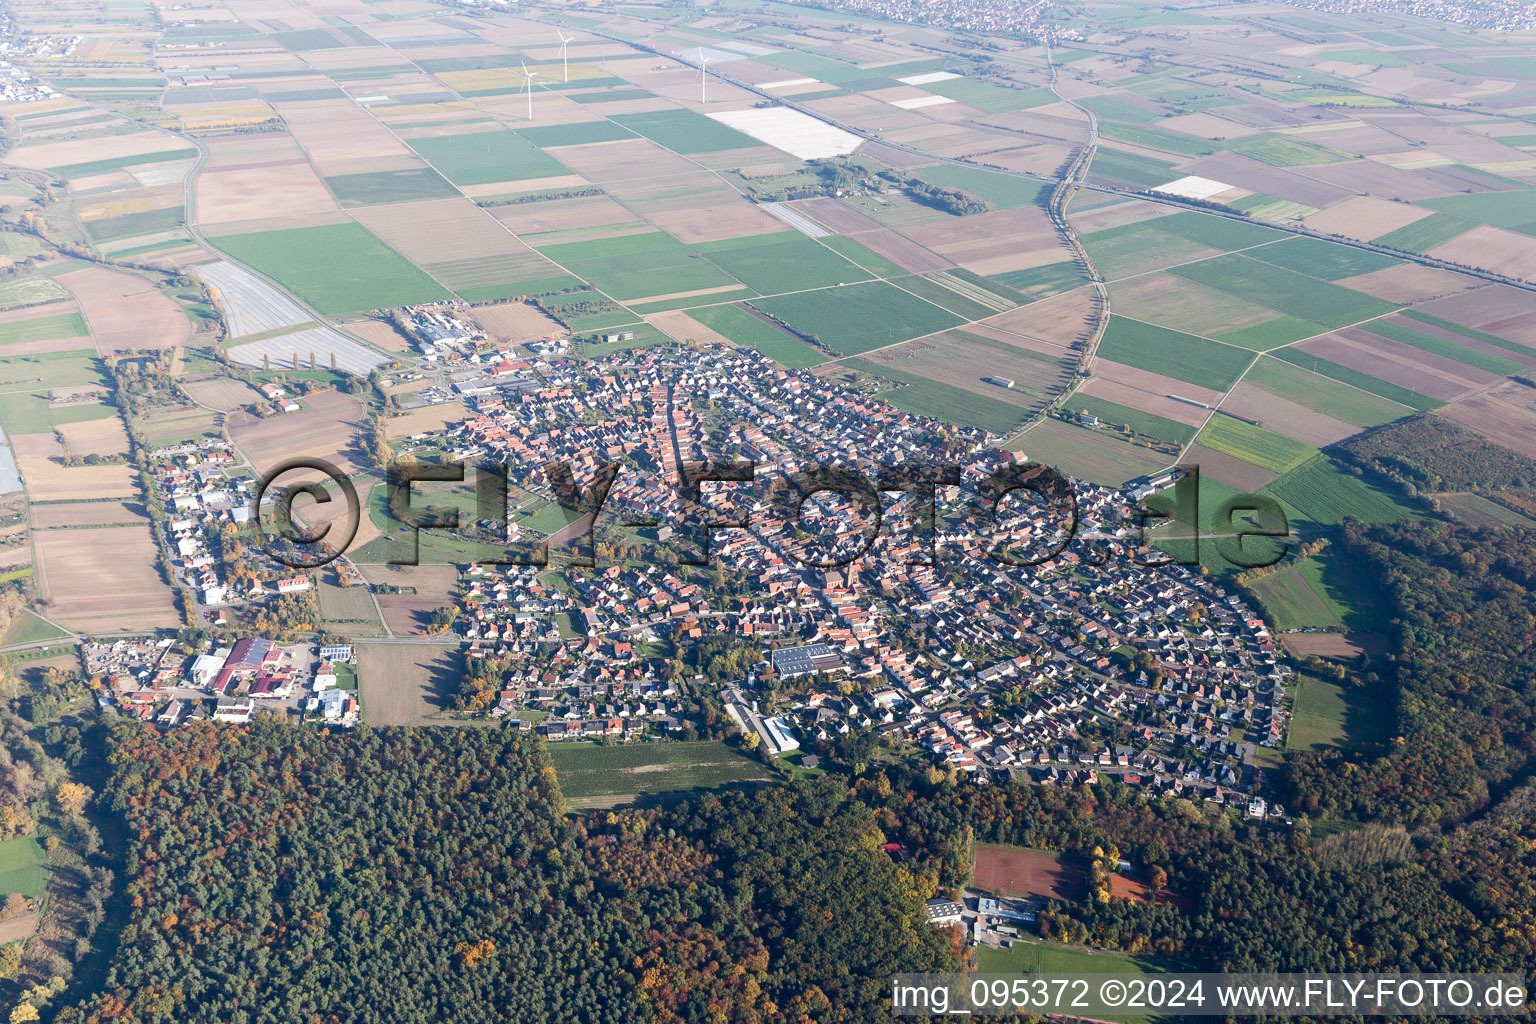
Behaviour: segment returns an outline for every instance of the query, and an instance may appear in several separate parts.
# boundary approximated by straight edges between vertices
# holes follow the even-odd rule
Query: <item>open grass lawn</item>
[[[558,244],[541,247],[540,252],[614,298],[623,301],[708,289],[738,286],[738,282],[704,257],[665,233],[657,231],[602,240]],[[726,293],[717,293],[700,303],[734,297]]]
[[[328,188],[343,206],[352,207],[377,203],[392,203],[453,196],[457,194],[453,186],[433,169],[424,167],[389,171],[367,172],[335,176],[324,179]]]
[[[685,109],[666,110],[614,115],[612,119],[627,128],[656,142],[666,148],[681,154],[694,154],[753,147],[760,145],[757,140],[746,134],[694,111]]]
[[[1369,522],[1388,522],[1413,517],[1415,513],[1388,494],[1341,470],[1326,455],[1320,454],[1260,489],[1282,502],[1291,518],[1292,528],[1338,525],[1348,515]]]
[[[1275,244],[1262,247],[1250,254],[1254,258],[1267,263],[1331,282],[1344,278],[1390,268],[1402,264],[1401,260],[1378,253],[1303,236],[1293,236]]]
[[[1345,685],[1302,673],[1293,692],[1293,712],[1285,748],[1293,751],[1322,749],[1330,747],[1364,747],[1378,745],[1390,734],[1395,722],[1395,714],[1388,697],[1374,691]]]
[[[0,897],[6,894],[17,893],[32,899],[40,898],[46,891],[47,874],[46,859],[40,843],[35,837],[29,836],[0,841]]]
[[[591,743],[552,744],[549,751],[563,796],[574,806],[612,806],[633,801],[644,796],[703,789],[716,789],[740,783],[761,781],[771,778],[764,766],[718,741],[639,743],[604,746]]]
[[[1224,391],[1230,389],[1253,359],[1252,353],[1243,349],[1135,320],[1113,315],[1097,353],[1103,358],[1153,371],[1201,386]]]
[[[837,351],[847,354],[858,354],[962,324],[961,318],[884,282],[869,282],[752,301],[753,306],[781,319],[805,334],[816,337]]]
[[[1297,467],[1318,453],[1317,449],[1304,443],[1228,415],[1218,414],[1212,417],[1199,436],[1199,444],[1281,474]]]
[[[1104,950],[1094,950],[1031,938],[1019,938],[1006,949],[977,946],[976,951],[978,972],[982,974],[1018,975],[1029,974],[1071,978],[1089,975],[1117,975],[1134,977],[1171,971],[1174,967],[1158,958]],[[1103,1018],[1126,1024],[1142,1024],[1156,1018],[1130,1013],[1106,1013]]]
[[[870,280],[870,275],[842,256],[796,230],[699,244],[692,248],[726,273],[760,293],[767,294],[843,284]]]
[[[826,354],[817,350],[739,305],[717,305],[693,309],[688,313],[691,317],[721,334],[737,345],[752,348],[789,369],[798,369],[816,365],[827,360]]]
[[[1171,273],[1266,306],[1279,312],[1321,324],[1329,328],[1339,328],[1391,312],[1399,306],[1361,293],[1239,254],[1228,255],[1172,268]]]
[[[1104,422],[1128,427],[1135,432],[1180,445],[1187,444],[1196,434],[1196,427],[1153,414],[1089,395],[1077,394],[1068,400],[1067,407],[1072,412],[1087,412]]]
[[[524,135],[508,131],[491,131],[405,140],[409,145],[455,185],[466,186],[570,175],[570,170]]]
[[[109,386],[99,359],[93,349],[0,358],[0,428],[8,434],[43,433],[51,431],[60,424],[105,418],[116,414],[116,407],[103,401],[84,401],[56,404],[51,401],[51,389],[80,385]]]
[[[63,637],[67,635],[59,629],[35,615],[28,612],[22,612],[16,616],[4,635],[3,644],[10,645],[37,642]]]
[[[286,286],[321,313],[328,315],[450,299],[451,294],[359,223],[345,223],[226,236],[210,239],[216,247]]]
[[[1272,572],[1250,584],[1251,589],[1257,594],[1263,607],[1277,630],[1312,628],[1330,629],[1339,627],[1340,623],[1327,604],[1296,571],[1289,558]]]

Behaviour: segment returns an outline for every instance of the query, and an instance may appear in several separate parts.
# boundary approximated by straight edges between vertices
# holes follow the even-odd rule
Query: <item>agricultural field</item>
[[[1089,395],[1078,393],[1068,400],[1067,407],[1072,413],[1089,413],[1104,422],[1126,427],[1139,434],[1143,434],[1168,442],[1181,445],[1186,444],[1195,437],[1196,427],[1155,414]]]
[[[1290,515],[1293,527],[1311,524],[1324,525],[1337,524],[1349,515],[1368,522],[1387,522],[1411,517],[1416,513],[1396,499],[1338,468],[1326,455],[1319,454],[1264,487],[1263,492],[1278,499]]]
[[[1347,686],[1309,674],[1300,674],[1292,694],[1293,708],[1286,746],[1290,750],[1314,750],[1335,747],[1355,748],[1379,744],[1387,737],[1395,717],[1393,709],[1381,706],[1383,698],[1368,691]]]
[[[322,314],[330,315],[448,299],[451,294],[359,224],[349,223],[294,228],[218,237],[210,240],[222,250],[282,284]]]
[[[789,369],[799,369],[816,365],[830,357],[740,305],[725,304],[699,307],[689,311],[688,316],[723,336],[735,345],[753,348]]]
[[[1231,254],[1173,268],[1172,273],[1270,308],[1280,313],[1321,324],[1327,328],[1338,328],[1392,312],[1398,306],[1358,292],[1243,255]]]
[[[1297,467],[1319,453],[1316,448],[1228,415],[1218,413],[1213,416],[1197,440],[1201,445],[1281,474]]]
[[[554,745],[549,751],[559,785],[568,805],[574,808],[608,807],[645,802],[670,794],[723,788],[745,784],[759,784],[771,778],[762,765],[741,755],[733,748],[716,741],[640,743],[607,746],[585,743]]]
[[[481,131],[456,135],[441,135],[408,140],[411,147],[455,186],[471,186],[569,176],[572,171],[546,152],[524,133],[505,131]]]
[[[870,276],[841,255],[798,232],[782,232],[777,234],[732,239],[699,244],[693,247],[707,260],[737,280],[763,295],[840,285],[869,280]]]
[[[856,355],[963,324],[963,319],[885,282],[870,282],[831,289],[753,300],[751,306],[782,320],[795,329],[846,355]]]
[[[613,298],[622,302],[678,296],[698,297],[690,305],[739,297],[746,289],[732,277],[665,232],[651,231],[605,240],[556,244],[539,247],[542,254]]]
[[[450,695],[457,692],[459,674],[462,670],[461,655],[456,646],[437,644],[393,644],[360,642],[356,646],[360,701],[364,721],[374,726],[437,724],[450,722],[442,716],[449,707]]]
[[[1204,387],[1223,391],[1236,383],[1253,359],[1253,354],[1243,349],[1120,316],[1112,316],[1097,353],[1103,358],[1138,367]]]

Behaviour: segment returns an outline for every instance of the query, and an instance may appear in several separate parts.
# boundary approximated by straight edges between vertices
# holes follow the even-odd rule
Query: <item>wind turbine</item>
[[[707,81],[707,67],[709,60],[702,47],[699,48],[700,68],[701,100],[701,105],[707,103],[706,91]]]
[[[525,78],[525,90],[527,97],[527,106],[528,110],[527,117],[529,121],[533,121],[532,94],[533,76],[528,70],[525,62],[520,62],[522,67],[522,71]]]
[[[568,67],[568,59],[567,44],[575,39],[565,37],[561,31],[557,29],[557,33],[561,40],[560,56],[563,64],[564,80],[567,84],[569,82]]]

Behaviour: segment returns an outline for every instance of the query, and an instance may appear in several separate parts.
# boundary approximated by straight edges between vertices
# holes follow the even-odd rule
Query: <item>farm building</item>
[[[1015,385],[1015,380],[999,376],[987,376],[982,378],[984,382],[992,384],[1005,389],[1012,389]]]

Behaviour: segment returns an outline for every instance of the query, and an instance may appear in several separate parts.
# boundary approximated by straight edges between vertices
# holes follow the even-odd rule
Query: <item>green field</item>
[[[1095,974],[1134,977],[1165,972],[1172,969],[1154,958],[1105,950],[1094,950],[1031,938],[1021,938],[1013,941],[1009,949],[976,946],[977,971],[982,974],[1021,975],[1029,973],[1068,978]],[[1129,1013],[1108,1013],[1103,1019],[1130,1024],[1144,1024],[1150,1017]]]
[[[39,317],[0,324],[0,345],[52,339],[88,338],[88,330],[82,315],[78,312]],[[5,286],[0,286],[0,295],[5,295]]]
[[[1529,354],[1536,351],[1536,347],[1529,346],[1415,309],[1404,309],[1400,315],[1405,318],[1436,326],[1472,340],[1477,340],[1519,354]]]
[[[882,278],[907,275],[908,271],[850,238],[843,236],[830,236],[817,240],[847,257],[874,275]]]
[[[337,200],[346,208],[379,203],[392,203],[454,196],[458,194],[455,188],[432,168],[424,167],[389,171],[367,172],[328,177],[323,180]]]
[[[184,148],[156,153],[130,155],[74,164],[57,166],[49,169],[60,178],[68,178],[103,173],[131,166],[194,159],[199,155],[195,148]]]
[[[1475,227],[1476,223],[1445,213],[1435,213],[1430,216],[1371,239],[1374,243],[1411,252],[1423,252],[1452,239]]]
[[[1294,348],[1286,348],[1270,353],[1276,358],[1304,369],[1419,411],[1432,411],[1446,403],[1400,386],[1380,380],[1362,372]],[[1319,410],[1348,420],[1352,410],[1345,408],[1324,408]]]
[[[876,362],[854,358],[840,364],[867,374],[898,382],[903,385],[878,394],[881,400],[901,410],[959,425],[983,429],[995,434],[1006,434],[1018,426],[1024,415],[1023,408]]]
[[[798,330],[845,354],[858,354],[959,325],[963,319],[884,282],[870,282],[841,287],[754,300],[751,305],[783,320]]]
[[[624,301],[669,294],[737,285],[735,280],[699,254],[664,232],[656,231],[614,238],[543,246],[539,251],[617,300]],[[721,301],[735,296],[718,292],[707,297],[695,297],[694,302]]]
[[[1379,745],[1389,736],[1396,723],[1396,710],[1385,696],[1304,673],[1298,676],[1292,696],[1292,716],[1285,747],[1293,751],[1325,749],[1331,747],[1355,748]]]
[[[447,136],[407,139],[408,144],[455,185],[466,186],[570,175],[570,170],[521,134],[500,130]]]
[[[1347,154],[1308,144],[1298,139],[1285,135],[1268,133],[1248,137],[1228,143],[1226,148],[1230,151],[1273,166],[1283,167],[1302,166],[1329,163],[1348,158]]]
[[[60,424],[105,418],[116,414],[116,407],[106,402],[88,401],[52,405],[50,391],[56,388],[79,385],[110,386],[102,365],[93,348],[73,351],[46,353],[0,358],[0,392],[5,393],[0,405],[0,427],[9,435],[50,432]]]
[[[1068,400],[1066,407],[1072,412],[1087,412],[1105,422],[1127,427],[1139,434],[1145,434],[1173,444],[1186,445],[1196,434],[1195,427],[1154,414],[1099,398],[1081,394],[1077,394]]]
[[[1162,117],[1160,113],[1109,95],[1089,97],[1080,101],[1080,105],[1090,110],[1102,120],[1138,124],[1153,124]]]
[[[1317,526],[1337,525],[1350,516],[1369,522],[1387,522],[1412,517],[1414,512],[1388,495],[1340,469],[1325,455],[1320,454],[1263,487],[1260,491],[1279,499],[1286,508],[1294,527],[1310,523]]]
[[[37,838],[29,836],[0,841],[0,896],[16,892],[33,900],[42,897],[46,891],[47,877],[46,857]]]
[[[1319,453],[1317,449],[1304,443],[1228,415],[1218,413],[1212,417],[1197,439],[1201,445],[1283,475]]]
[[[180,205],[163,209],[148,210],[114,217],[101,218],[83,222],[82,226],[93,241],[97,243],[179,228],[184,223],[184,208]]]
[[[754,349],[789,369],[798,369],[816,365],[827,360],[828,356],[738,305],[718,305],[690,309],[689,316],[716,331],[738,345]]]
[[[574,806],[608,806],[630,802],[639,796],[705,789],[714,789],[771,778],[764,767],[718,741],[644,743],[604,746],[589,743],[551,744],[549,752],[563,796]]]
[[[1329,328],[1339,328],[1391,312],[1399,306],[1340,286],[1238,254],[1227,255],[1172,268],[1171,273],[1295,317],[1321,324]]]
[[[605,121],[523,128],[516,130],[517,134],[540,148],[552,148],[562,146],[578,145],[627,139],[636,137],[634,133],[611,121]]]
[[[1516,229],[1531,233],[1533,224],[1536,220],[1536,189],[1525,189],[1457,195],[1416,201],[1415,205],[1424,207],[1468,221],[1499,227]]]
[[[29,612],[24,612],[17,615],[5,633],[3,643],[7,645],[21,644],[66,637],[68,634],[36,615]]]
[[[1387,617],[1379,595],[1357,574],[1337,547],[1330,545],[1314,555],[1289,558],[1272,574],[1259,578],[1250,586],[1258,593],[1276,628],[1281,630],[1301,628],[1345,629],[1358,632],[1376,632],[1385,628]]]
[[[354,312],[449,299],[452,295],[360,224],[346,223],[217,237],[209,240],[219,249],[278,281],[324,315]]]
[[[1036,204],[1049,194],[1049,186],[1039,181],[1023,177],[950,164],[942,164],[934,167],[924,168],[915,173],[924,180],[941,187],[956,189],[974,196],[997,207],[1010,208]]]
[[[963,77],[928,83],[923,88],[927,91],[942,95],[980,110],[991,113],[1021,110],[1056,102],[1057,98],[1050,90],[1042,88],[1013,89]]]
[[[992,275],[992,280],[1019,292],[1028,299],[1037,300],[1077,288],[1088,281],[1079,264],[1073,261],[1064,261],[1018,271]]]
[[[1243,378],[1245,382],[1254,384],[1284,398],[1362,428],[1379,426],[1410,414],[1414,411],[1408,407],[1321,375],[1305,370],[1301,366],[1271,358],[1258,360]]]
[[[1306,628],[1337,629],[1340,623],[1327,604],[1294,569],[1287,560],[1271,573],[1250,583],[1249,587],[1258,597],[1263,608],[1274,627],[1280,631]]]
[[[1212,142],[1178,132],[1141,125],[1110,123],[1101,125],[1101,134],[1109,138],[1139,146],[1192,157],[1204,156],[1217,152],[1217,146]]]
[[[1210,249],[1229,251],[1263,245],[1285,237],[1284,233],[1263,227],[1192,212],[1179,213],[1113,227],[1083,235],[1081,241],[1102,275],[1109,279],[1161,268],[1209,254]]]
[[[1113,315],[1097,352],[1100,357],[1164,374],[1201,386],[1226,391],[1237,381],[1253,358],[1251,353],[1242,349],[1134,320]]]
[[[1370,322],[1363,329],[1373,334],[1460,363],[1503,376],[1518,373],[1525,369],[1526,365],[1418,330],[1406,324],[1385,319]]]
[[[1402,261],[1382,254],[1303,236],[1295,236],[1257,250],[1251,256],[1267,263],[1331,282],[1348,277],[1402,265]]]
[[[1222,333],[1217,336],[1219,340],[1256,352],[1266,352],[1277,347],[1326,333],[1328,329],[1322,325],[1293,316],[1283,315],[1275,318],[1234,330]]]
[[[870,280],[870,276],[842,256],[796,230],[704,243],[691,247],[732,277],[762,294],[801,290]]]
[[[1174,167],[1172,163],[1100,146],[1096,150],[1090,169],[1092,180],[1139,189],[1150,189],[1170,182],[1182,176]]]
[[[695,154],[753,147],[760,145],[754,138],[703,115],[687,109],[666,110],[615,115],[612,120],[668,149],[681,154]]]

